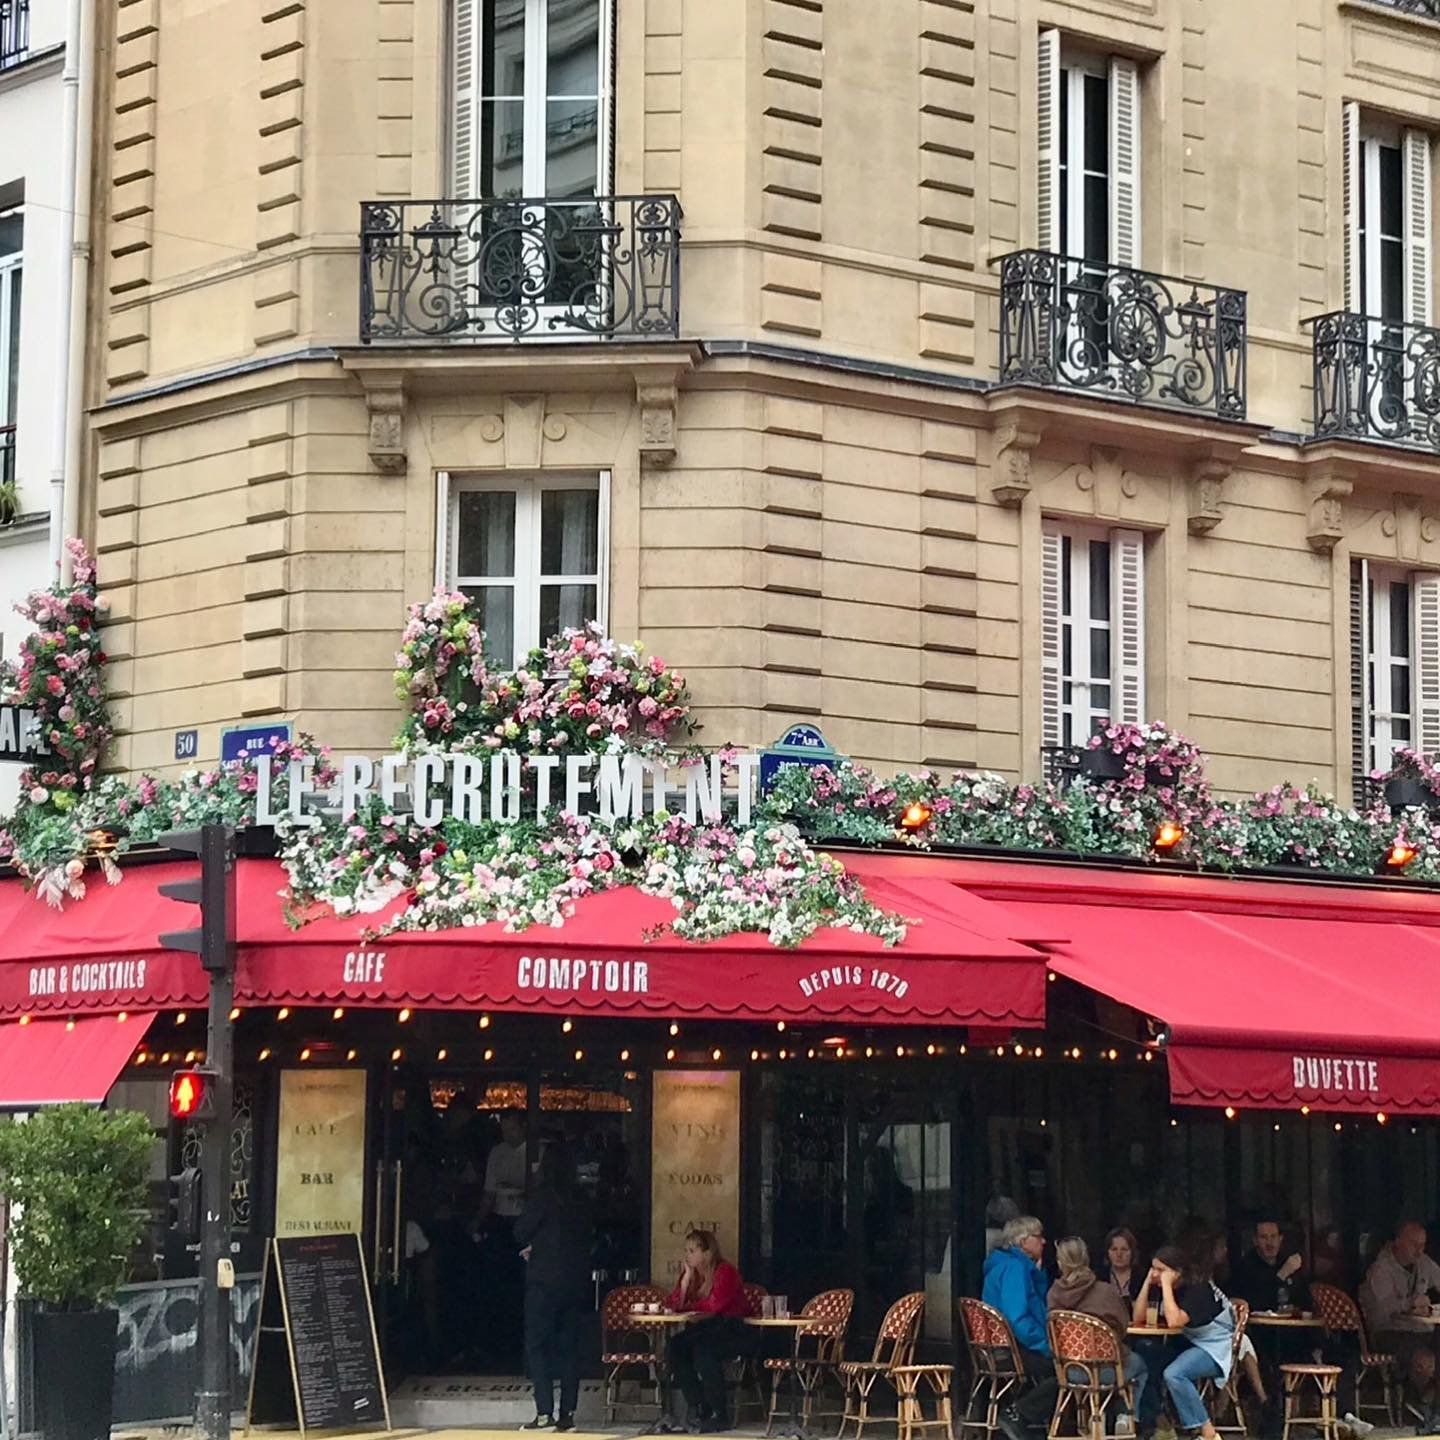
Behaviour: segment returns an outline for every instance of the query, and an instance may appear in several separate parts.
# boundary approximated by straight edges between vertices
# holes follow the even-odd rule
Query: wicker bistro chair
[[[660,1288],[646,1284],[617,1287],[605,1296],[601,1309],[602,1351],[601,1360],[605,1375],[605,1403],[608,1423],[613,1424],[618,1410],[623,1405],[633,1408],[654,1408],[657,1417],[661,1412],[663,1392],[654,1335],[635,1325],[632,1316],[632,1306],[664,1303],[665,1295]],[[627,1382],[635,1385],[636,1395],[632,1401],[621,1400],[621,1386]],[[653,1399],[645,1399],[644,1392],[648,1386],[653,1392]]]
[[[1124,1357],[1121,1345],[1111,1328],[1099,1318],[1076,1311],[1054,1310],[1048,1315],[1047,1328],[1059,1390],[1048,1433],[1052,1440],[1059,1435],[1067,1413],[1073,1411],[1077,1435],[1089,1434],[1092,1440],[1105,1440],[1107,1411],[1119,1397],[1133,1416],[1135,1410],[1133,1387],[1124,1375]]]
[[[737,1357],[731,1364],[730,1378],[734,1386],[734,1418],[738,1423],[742,1407],[753,1406],[760,1417],[766,1414],[766,1399],[763,1386],[763,1377],[758,1353]],[[769,1293],[765,1286],[745,1281],[742,1286],[745,1303],[745,1318],[759,1318],[763,1313],[763,1303]],[[757,1338],[763,1332],[752,1331]]]
[[[972,1379],[970,1392],[960,1426],[962,1434],[969,1429],[981,1430],[991,1440],[997,1431],[1000,1406],[1014,1397],[1026,1382],[1026,1375],[1010,1323],[1000,1311],[978,1299],[963,1296],[958,1304]],[[984,1404],[983,1418],[976,1418],[977,1408]]]
[[[1358,1339],[1359,1353],[1355,1400],[1357,1413],[1363,1420],[1367,1409],[1383,1414],[1388,1425],[1394,1428],[1399,1422],[1399,1380],[1396,1356],[1372,1350],[1361,1312],[1354,1299],[1338,1287],[1317,1281],[1311,1288],[1312,1302],[1327,1335],[1352,1334]],[[1366,1387],[1369,1382],[1379,1382],[1380,1398],[1366,1400]]]
[[[897,1392],[897,1408],[903,1417],[904,1407],[894,1371],[911,1363],[924,1310],[925,1296],[923,1291],[904,1295],[889,1307],[882,1321],[869,1361],[843,1361],[840,1365],[840,1376],[845,1388],[845,1405],[838,1433],[842,1440],[849,1426],[854,1425],[854,1440],[861,1440],[865,1429],[878,1421],[869,1408],[877,1385],[882,1380]]]
[[[838,1379],[854,1297],[853,1289],[833,1289],[815,1296],[802,1309],[801,1318],[811,1322],[795,1331],[792,1355],[765,1359],[764,1364],[772,1379],[770,1404],[765,1434],[771,1436],[781,1407],[782,1392],[788,1382],[793,1400],[798,1389],[802,1429],[808,1430],[814,1417],[839,1418],[844,1411],[820,1412],[815,1408],[827,1379]]]
[[[1250,1304],[1242,1299],[1232,1298],[1231,1302],[1236,1321],[1232,1342],[1232,1363],[1229,1377],[1223,1384],[1211,1378],[1202,1379],[1197,1385],[1197,1392],[1207,1408],[1217,1431],[1223,1434],[1248,1435],[1248,1429],[1240,1393],[1240,1352],[1250,1317]],[[1155,1383],[1159,1377],[1151,1376],[1151,1383]],[[1221,1424],[1222,1413],[1227,1419]]]

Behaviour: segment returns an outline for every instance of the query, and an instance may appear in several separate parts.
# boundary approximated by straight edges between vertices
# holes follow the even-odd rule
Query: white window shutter
[[[1141,228],[1140,201],[1140,96],[1138,67],[1134,61],[1124,57],[1111,57],[1109,64],[1110,222],[1109,261],[1116,266],[1138,267],[1140,260]]]
[[[1403,138],[1404,230],[1406,319],[1413,323],[1431,325],[1433,312],[1432,287],[1432,217],[1431,138],[1426,131],[1406,129]]]
[[[1414,678],[1416,729],[1415,743],[1420,752],[1428,756],[1440,755],[1440,574],[1418,573],[1412,577],[1413,608]]]
[[[1143,723],[1145,706],[1144,559],[1144,535],[1137,531],[1117,529],[1111,532],[1112,696],[1113,719],[1122,723]]]
[[[1371,700],[1368,689],[1371,666],[1370,643],[1368,561],[1361,559],[1352,562],[1350,581],[1350,620],[1351,642],[1350,673],[1352,737],[1351,755],[1353,789],[1358,803],[1370,768],[1370,730]]]
[[[1037,137],[1038,172],[1037,195],[1037,249],[1052,251],[1058,249],[1060,233],[1059,207],[1063,201],[1060,191],[1060,173],[1061,35],[1057,29],[1044,29],[1039,32],[1038,47]]]
[[[1061,630],[1063,548],[1061,534],[1047,530],[1042,533],[1041,627],[1042,652],[1041,679],[1042,742],[1046,746],[1062,744],[1061,685],[1062,649]]]
[[[1362,271],[1364,258],[1361,252],[1360,221],[1362,200],[1361,185],[1361,130],[1359,105],[1353,101],[1344,103],[1342,114],[1343,261],[1344,269],[1344,308],[1353,313],[1361,313]]]
[[[449,473],[441,470],[436,477],[435,559],[434,566],[434,582],[436,587],[450,588],[453,582],[451,571],[450,548],[452,504]]]
[[[447,199],[478,199],[478,179],[476,171],[478,156],[477,131],[479,116],[481,0],[453,0],[451,15],[451,64],[452,90],[450,112],[450,169]]]

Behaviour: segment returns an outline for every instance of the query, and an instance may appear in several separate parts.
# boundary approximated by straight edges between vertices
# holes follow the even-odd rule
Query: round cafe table
[[[1291,1328],[1324,1329],[1324,1321],[1313,1314],[1304,1314],[1297,1316],[1287,1314],[1283,1315],[1264,1311],[1251,1311],[1247,1325],[1278,1328]]]
[[[677,1329],[690,1323],[695,1317],[694,1313],[632,1311],[629,1316],[630,1324],[636,1329],[649,1332],[656,1370],[660,1414],[655,1429],[659,1433],[665,1433],[671,1428],[669,1423],[671,1392],[670,1380],[669,1347],[670,1339]]]
[[[1134,1336],[1165,1337],[1173,1337],[1182,1334],[1181,1328],[1157,1324],[1153,1326],[1147,1325],[1132,1325],[1127,1328],[1127,1334]]]
[[[789,1428],[779,1433],[794,1440],[810,1440],[802,1422],[800,1408],[800,1388],[797,1375],[791,1374],[789,1388]],[[813,1322],[811,1318],[793,1315],[785,1317],[746,1317],[744,1324],[761,1329],[789,1329],[795,1332],[797,1348],[799,1332]],[[773,1383],[779,1383],[778,1376]]]

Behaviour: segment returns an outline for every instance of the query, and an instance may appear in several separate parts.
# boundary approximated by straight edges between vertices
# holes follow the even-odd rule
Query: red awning
[[[73,1101],[98,1104],[105,1098],[148,1028],[153,1015],[131,1013],[122,1017],[92,1016],[66,1020],[57,1018],[0,1024],[0,1110],[14,1111]]]
[[[899,947],[843,929],[824,929],[793,950],[776,947],[761,933],[693,943],[666,932],[676,913],[668,903],[627,887],[583,898],[564,925],[510,932],[498,923],[446,931],[402,932],[371,943],[360,938],[389,914],[322,918],[292,931],[282,916],[285,873],[277,861],[239,862],[237,1003],[531,1009],[545,1012],[889,1023],[939,1022],[1016,1028],[1044,1023],[1044,956],[1010,936],[1012,921],[1003,908],[973,901],[942,881],[866,875],[866,888],[878,905],[917,921]],[[201,1004],[206,993],[205,976],[194,957],[160,949],[158,933],[185,925],[184,910],[157,894],[158,883],[193,872],[193,865],[132,866],[116,888],[92,882],[88,897],[55,912],[14,884],[0,885],[0,1014],[48,1011],[69,1013]]]
[[[1050,950],[1051,969],[1166,1023],[1171,1096],[1179,1103],[1317,1109],[1356,1113],[1440,1113],[1440,898],[1434,894],[1131,871],[1093,871],[1017,865],[987,867],[978,883],[974,865],[964,862],[955,875],[1015,914],[1019,933],[1062,932],[1068,937]]]

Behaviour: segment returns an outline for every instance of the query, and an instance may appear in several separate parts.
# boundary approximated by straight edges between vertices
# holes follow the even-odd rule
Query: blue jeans
[[[1197,1390],[1196,1381],[1207,1378],[1219,1379],[1223,1373],[1220,1365],[1201,1349],[1191,1346],[1184,1349],[1164,1370],[1164,1381],[1174,1406],[1178,1422],[1186,1430],[1199,1430],[1210,1419]]]
[[[1124,1379],[1132,1384],[1133,1388],[1136,1414],[1140,1412],[1141,1399],[1144,1393],[1148,1379],[1148,1368],[1145,1361],[1139,1354],[1132,1350],[1127,1356],[1123,1369]],[[1106,1385],[1115,1383],[1114,1371],[1112,1367],[1106,1366],[1100,1370],[1100,1378]],[[1069,1369],[1069,1378],[1076,1383],[1084,1382],[1084,1371],[1075,1366]]]

